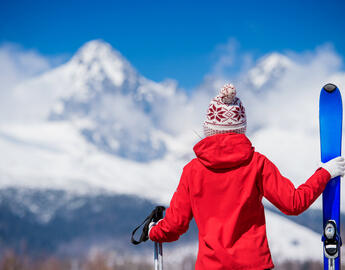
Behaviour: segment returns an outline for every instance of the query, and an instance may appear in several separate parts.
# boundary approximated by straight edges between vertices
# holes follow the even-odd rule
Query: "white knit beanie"
[[[225,84],[221,89],[219,93],[215,98],[211,100],[203,126],[204,126],[204,132],[205,136],[209,136],[217,134],[232,132],[244,134],[246,131],[246,117],[245,110],[240,99],[236,97],[236,88],[231,84]]]

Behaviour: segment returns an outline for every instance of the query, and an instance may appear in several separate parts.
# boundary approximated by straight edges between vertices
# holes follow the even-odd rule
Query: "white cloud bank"
[[[0,46],[0,79],[2,92],[27,79],[31,78],[44,72],[50,69],[53,65],[52,59],[45,57],[34,50],[26,50],[16,44],[10,43],[5,43]]]
[[[12,43],[4,43],[0,45],[0,105],[1,107],[0,122],[6,122],[16,120],[16,111],[25,111],[25,108],[22,108],[21,98],[16,96],[14,88],[21,83],[26,83],[27,81],[48,71],[60,64],[65,60],[65,56],[60,56],[48,57],[44,56],[35,50],[22,48],[20,45]],[[37,103],[38,106],[43,103]],[[41,98],[34,97],[38,100]]]

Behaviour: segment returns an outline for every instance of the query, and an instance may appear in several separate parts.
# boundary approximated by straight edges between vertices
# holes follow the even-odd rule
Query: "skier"
[[[240,100],[236,95],[236,88],[231,84],[226,84],[219,93],[210,103],[204,124],[204,133],[206,137],[193,147],[196,157],[185,166],[178,186],[173,196],[164,218],[155,224],[150,224],[149,237],[153,242],[169,242],[178,240],[179,236],[188,230],[190,220],[194,217],[199,231],[199,249],[195,267],[196,270],[255,269],[261,270],[274,268],[267,240],[264,210],[262,200],[263,196],[284,213],[288,215],[298,215],[307,209],[320,195],[331,178],[338,176],[344,176],[345,170],[344,157],[338,157],[326,163],[322,164],[310,178],[296,189],[290,180],[281,175],[276,166],[265,156],[255,151],[250,141],[246,136],[246,117],[245,110]]]

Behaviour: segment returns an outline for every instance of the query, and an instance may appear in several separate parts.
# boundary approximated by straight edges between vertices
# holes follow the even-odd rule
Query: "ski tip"
[[[329,83],[327,84],[323,87],[326,91],[330,93],[334,91],[337,87],[337,86],[331,83]]]

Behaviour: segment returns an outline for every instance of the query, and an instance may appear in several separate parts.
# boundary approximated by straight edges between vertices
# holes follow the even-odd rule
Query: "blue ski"
[[[321,90],[319,104],[320,143],[321,147],[321,161],[324,163],[336,157],[341,155],[342,127],[342,112],[343,112],[341,95],[339,89],[333,84],[326,84]],[[323,193],[323,229],[324,257],[324,270],[340,270],[340,250],[341,242],[339,229],[340,227],[340,177],[335,177],[329,181]]]

